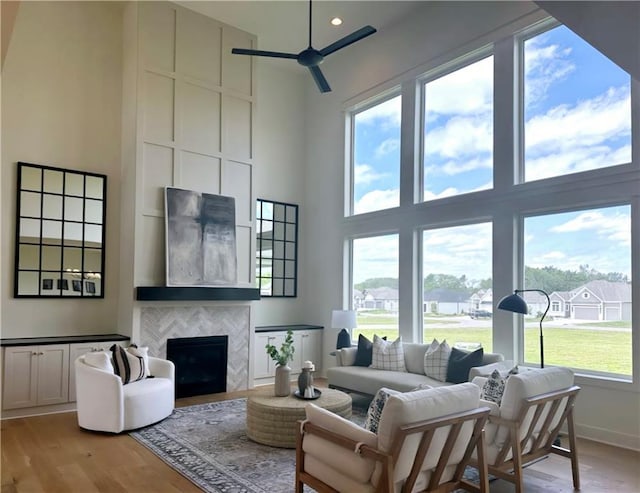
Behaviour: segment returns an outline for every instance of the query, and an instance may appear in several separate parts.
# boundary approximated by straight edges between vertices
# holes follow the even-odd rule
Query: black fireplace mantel
[[[143,301],[251,301],[260,299],[259,288],[225,287],[176,287],[154,286],[140,286],[136,288],[136,300]]]

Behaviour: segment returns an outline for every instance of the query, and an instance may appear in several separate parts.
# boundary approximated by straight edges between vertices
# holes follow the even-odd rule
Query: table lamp
[[[356,311],[352,310],[333,310],[331,324],[332,328],[342,328],[338,335],[336,349],[340,349],[344,347],[351,347],[351,336],[349,330],[357,327]]]

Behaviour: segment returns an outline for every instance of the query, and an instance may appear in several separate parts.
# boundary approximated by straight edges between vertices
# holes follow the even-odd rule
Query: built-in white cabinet
[[[58,404],[68,402],[69,379],[69,344],[56,344],[52,345],[6,347],[4,353],[3,409],[11,409]]]
[[[288,326],[271,326],[268,331],[257,329],[254,339],[254,379],[259,384],[269,383],[273,378],[275,374],[276,363],[267,354],[265,346],[272,343],[279,350],[286,337]],[[311,361],[315,364],[316,372],[320,370],[322,358],[323,330],[318,326],[293,326],[294,350],[293,360],[290,364],[293,376],[300,373],[303,361]],[[300,327],[310,327],[309,329]]]
[[[117,334],[107,334],[115,339],[90,342],[68,342],[84,338],[78,336],[43,338],[47,343],[28,345],[12,345],[12,339],[2,340],[2,409],[6,411],[13,410],[20,410],[17,415],[32,412],[28,408],[39,408],[43,406],[59,405],[70,406],[76,399],[74,362],[80,355],[95,351],[108,350],[113,344],[128,345],[128,340],[121,338],[116,340]],[[41,342],[38,338],[34,338],[34,342]],[[11,411],[12,416],[18,411]]]

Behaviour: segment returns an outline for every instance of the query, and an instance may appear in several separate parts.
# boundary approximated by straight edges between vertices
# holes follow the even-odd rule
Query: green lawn
[[[571,328],[556,326],[544,326],[545,364],[550,365],[559,365],[579,369],[585,369],[625,375],[631,375],[632,363],[631,330],[615,329],[615,324],[606,324],[607,330],[602,330],[586,324],[579,328]],[[430,341],[434,338],[441,340],[446,339],[451,345],[461,342],[480,342],[486,351],[491,352],[492,344],[490,320],[485,327],[452,327],[455,321],[445,321],[429,320],[429,326],[424,332],[424,341]],[[392,340],[397,337],[397,319],[380,317],[375,317],[376,322],[372,325],[369,317],[358,317],[358,329],[354,329],[354,341],[360,332],[372,341],[374,333]],[[539,332],[537,327],[525,328],[525,362],[539,363]]]

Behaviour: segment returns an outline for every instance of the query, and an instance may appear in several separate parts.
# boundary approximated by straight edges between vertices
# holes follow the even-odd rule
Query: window
[[[487,351],[491,351],[492,345],[492,227],[490,223],[477,224],[428,230],[423,233],[423,340],[428,342],[435,338],[439,341],[446,339],[449,344],[470,348],[481,346]]]
[[[567,28],[560,26],[524,40],[524,181],[529,181],[631,162],[631,113],[630,76],[607,58]]]
[[[396,207],[399,205],[400,142],[401,96],[397,96],[356,113],[352,117],[353,132],[352,155],[353,166],[352,171],[352,208],[353,214],[358,214]]]
[[[493,57],[490,56],[424,84],[424,140],[423,159],[424,167],[423,200],[430,200],[480,190],[493,188]]]
[[[353,309],[357,311],[357,318],[358,328],[353,330],[352,336],[355,340],[360,333],[372,341],[374,334],[394,340],[398,334],[398,304],[399,300],[398,289],[398,234],[355,239],[352,242],[352,283]]]
[[[632,371],[631,318],[632,309],[631,290],[631,219],[629,206],[610,207],[524,218],[524,234],[525,288],[546,290],[551,296],[561,298],[571,306],[565,314],[554,314],[552,319],[545,319],[543,323],[545,364],[568,366],[576,369],[630,376]],[[531,312],[525,318],[524,341],[525,362],[539,363],[538,321],[547,303],[539,297],[525,298]]]

